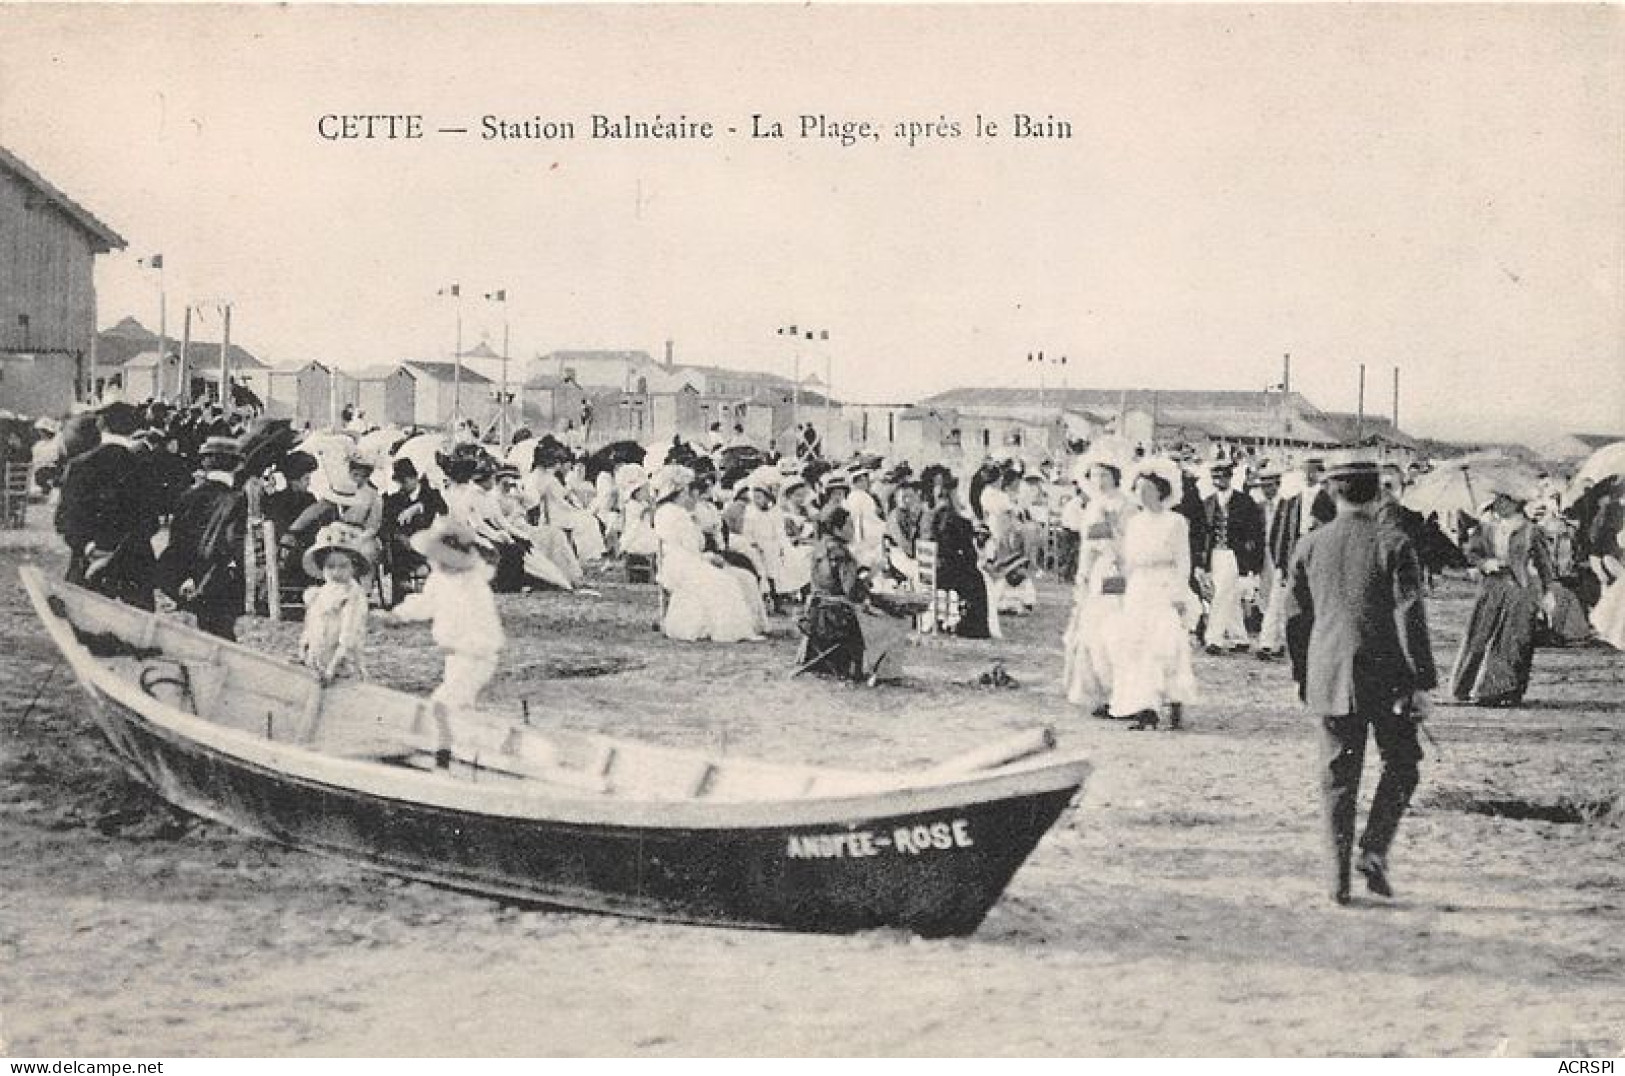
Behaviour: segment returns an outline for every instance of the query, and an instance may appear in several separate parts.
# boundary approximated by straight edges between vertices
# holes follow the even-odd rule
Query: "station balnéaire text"
[[[487,114],[474,121],[431,122],[424,114],[325,113],[317,119],[317,134],[323,140],[336,142],[417,140],[433,136],[470,138],[485,141],[699,142],[728,139],[763,142],[812,141],[847,147],[890,140],[911,146],[964,139],[992,139],[1065,141],[1073,138],[1073,122],[1053,114],[1016,111],[997,115],[976,113],[963,117],[947,114],[880,120],[811,112],[782,117],[753,112],[742,120],[722,122],[710,118],[656,113],[645,115],[592,113],[583,118],[552,118],[538,114],[519,117]]]

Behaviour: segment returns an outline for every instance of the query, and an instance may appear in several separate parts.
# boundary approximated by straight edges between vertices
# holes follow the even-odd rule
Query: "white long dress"
[[[1197,691],[1181,606],[1189,599],[1190,553],[1186,518],[1170,510],[1132,512],[1124,522],[1122,550],[1127,585],[1121,609],[1109,631],[1108,651],[1112,678],[1110,708],[1112,715],[1125,718],[1170,702],[1194,702]]]
[[[702,532],[688,511],[674,502],[659,504],[654,514],[654,531],[660,547],[659,580],[670,596],[662,628],[669,638],[686,641],[709,640],[719,642],[733,642],[760,637],[765,617],[753,576],[741,569],[730,570],[718,567],[705,558]]]
[[[522,495],[527,506],[538,510],[537,522],[534,526],[535,540],[534,545],[575,584],[582,582],[584,577],[580,558],[558,518],[571,510],[562,484],[554,474],[545,468],[534,468],[521,483]]]
[[[1590,621],[1599,638],[1617,650],[1625,650],[1625,570],[1620,570],[1621,565],[1611,558],[1602,558],[1605,571],[1612,573],[1612,581],[1608,583],[1599,600],[1590,613]],[[1621,531],[1619,542],[1625,547],[1625,531]]]
[[[1120,491],[1097,494],[1082,511],[1078,523],[1080,542],[1072,615],[1063,640],[1063,683],[1068,702],[1092,709],[1107,703],[1112,683],[1110,645],[1111,633],[1123,606],[1121,548],[1124,526],[1133,506]]]

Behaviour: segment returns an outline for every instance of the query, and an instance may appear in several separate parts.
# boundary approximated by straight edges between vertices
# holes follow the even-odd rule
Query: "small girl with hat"
[[[305,619],[300,644],[300,659],[325,685],[339,678],[365,675],[361,662],[368,610],[368,595],[360,580],[371,577],[370,543],[361,528],[337,521],[322,528],[302,562],[306,575],[324,580],[320,586],[308,588],[305,594]]]
[[[381,615],[385,624],[430,620],[432,638],[445,657],[442,684],[431,694],[440,741],[435,761],[444,769],[451,759],[450,710],[475,708],[480,693],[493,676],[506,641],[491,585],[492,570],[480,553],[474,532],[465,522],[449,517],[438,517],[428,529],[412,536],[410,545],[432,568],[422,590],[405,598],[394,610]]]

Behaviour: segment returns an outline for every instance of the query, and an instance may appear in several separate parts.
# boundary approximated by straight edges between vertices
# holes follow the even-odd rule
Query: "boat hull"
[[[500,816],[396,799],[274,771],[176,736],[115,699],[96,692],[102,727],[131,772],[177,806],[209,819],[302,849],[338,855],[390,873],[516,901],[675,922],[836,933],[897,926],[930,938],[973,932],[1032,849],[1074,799],[1077,786],[937,809],[856,816],[840,823],[726,829],[603,825]]]

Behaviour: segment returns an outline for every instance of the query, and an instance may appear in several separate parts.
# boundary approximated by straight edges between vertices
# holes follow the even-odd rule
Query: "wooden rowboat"
[[[106,599],[23,567],[21,579],[47,630],[93,701],[94,718],[130,772],[178,807],[245,832],[427,882],[524,902],[684,923],[831,932],[895,926],[933,937],[973,932],[1037,842],[1078,797],[1090,769],[1085,759],[1058,755],[1048,729],[1005,741],[929,770],[898,774],[781,765],[528,725],[486,711],[454,713],[453,761],[438,768],[429,702],[370,683],[323,686],[303,667],[198,632],[185,624]]]

